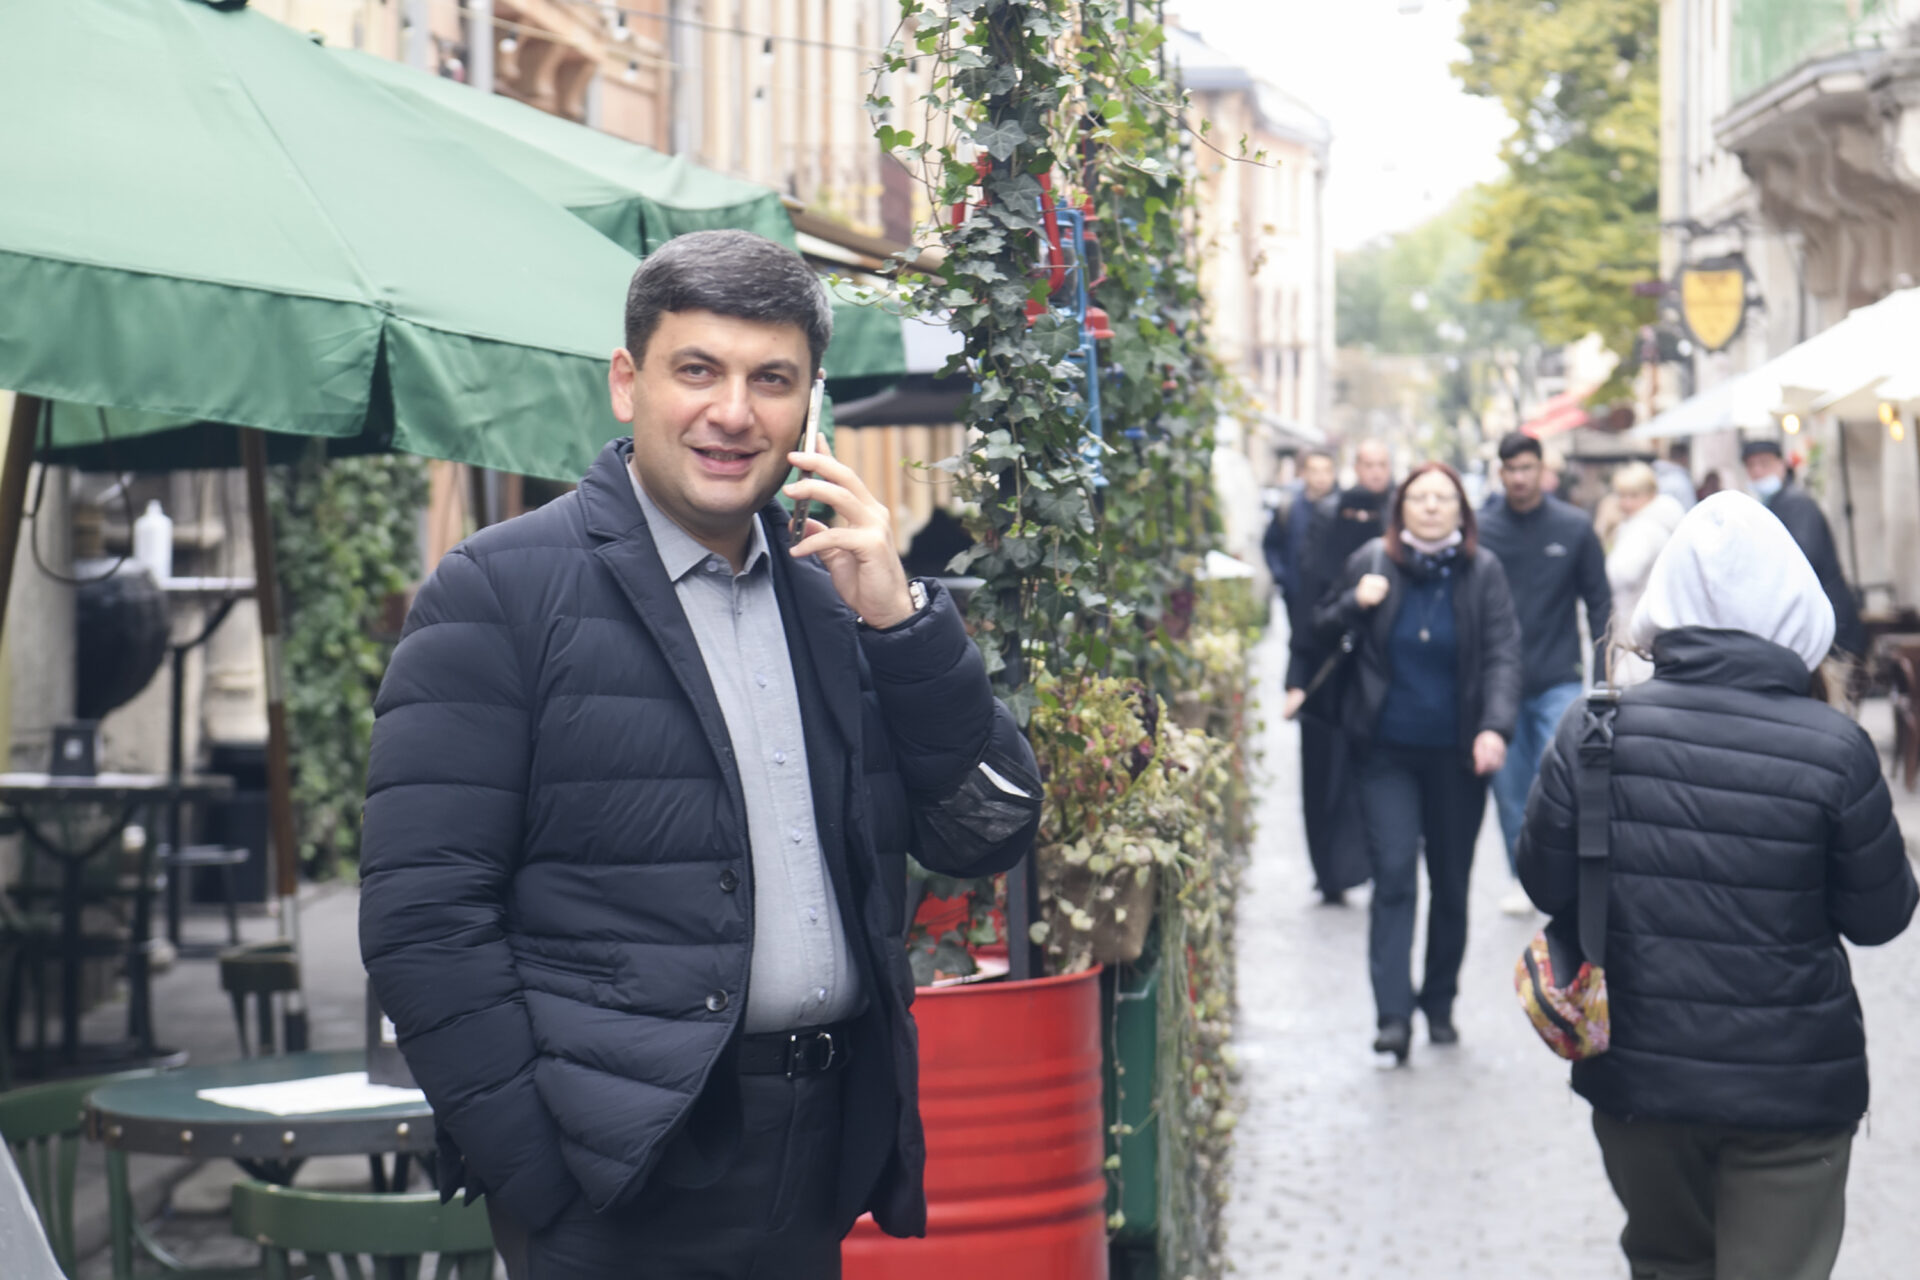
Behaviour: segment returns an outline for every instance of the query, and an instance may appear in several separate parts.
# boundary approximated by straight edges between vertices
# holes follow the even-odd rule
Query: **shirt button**
[[[796,826],[790,830],[790,836],[792,841],[797,844],[802,842],[803,838],[803,834],[800,827]]]
[[[816,989],[816,999],[821,1003],[825,1003],[828,997],[828,990],[824,987]]]
[[[723,870],[719,878],[719,885],[723,892],[730,893],[734,892],[739,884],[739,878],[736,872],[730,868]]]
[[[764,688],[768,687],[768,677],[763,673],[756,673],[754,678],[759,687]]]
[[[817,922],[819,918],[819,913],[817,909],[809,907],[807,913],[809,922]]]
[[[705,1005],[708,1010],[716,1013],[724,1011],[728,1007],[729,1001],[728,994],[724,991],[716,991],[706,998]]]
[[[777,765],[783,765],[787,759],[785,751],[777,751],[772,755],[773,762]]]

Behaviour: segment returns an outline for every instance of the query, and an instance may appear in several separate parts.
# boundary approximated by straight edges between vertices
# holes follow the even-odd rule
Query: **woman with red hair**
[[[1376,1051],[1406,1062],[1415,1008],[1426,1016],[1431,1043],[1450,1046],[1459,1040],[1452,1013],[1467,931],[1467,898],[1474,849],[1485,808],[1488,778],[1502,766],[1521,695],[1520,635],[1507,582],[1497,558],[1478,546],[1473,512],[1456,471],[1432,461],[1414,469],[1390,500],[1384,536],[1364,546],[1349,559],[1343,589],[1316,609],[1315,624],[1330,643],[1345,633],[1353,645],[1352,673],[1342,697],[1341,719],[1357,746],[1374,886],[1370,916],[1369,961],[1377,1015]],[[1420,852],[1423,842],[1431,894],[1423,981],[1416,996],[1410,975]]]

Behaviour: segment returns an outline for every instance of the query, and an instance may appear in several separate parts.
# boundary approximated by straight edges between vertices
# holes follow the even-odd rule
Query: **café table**
[[[435,1149],[433,1115],[418,1090],[391,1091],[380,1105],[339,1107],[354,1100],[328,1088],[326,1081],[367,1070],[365,1049],[341,1051],[312,1051],[187,1067],[107,1084],[93,1091],[86,1103],[86,1133],[106,1148],[114,1280],[133,1280],[133,1250],[137,1245],[166,1270],[182,1270],[137,1220],[129,1191],[126,1162],[130,1153],[232,1160],[257,1179],[289,1183],[302,1162],[315,1156],[362,1155],[371,1157],[375,1191],[405,1190],[408,1160],[429,1160]],[[203,1091],[283,1084],[300,1092],[270,1100],[279,1110],[262,1110],[201,1097]],[[391,1156],[394,1164],[389,1174],[381,1159]]]
[[[61,1067],[65,1071],[103,1072],[141,1062],[162,1065],[183,1060],[181,1055],[154,1045],[147,947],[151,932],[153,842],[145,842],[134,892],[134,915],[127,954],[129,993],[128,1043],[93,1047],[84,1057],[79,1035],[85,867],[90,860],[119,847],[127,828],[144,808],[177,800],[212,798],[232,791],[232,779],[210,775],[173,778],[159,774],[105,773],[72,776],[43,773],[0,773],[0,805],[8,809],[31,844],[53,856],[60,866]]]

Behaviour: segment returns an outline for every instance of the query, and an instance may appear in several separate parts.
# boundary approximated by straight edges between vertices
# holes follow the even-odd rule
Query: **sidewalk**
[[[364,972],[359,962],[357,934],[358,892],[354,886],[336,883],[306,887],[299,900],[300,947],[312,1049],[352,1048],[364,1044]],[[144,1220],[153,1221],[172,1197],[176,1209],[162,1221],[159,1236],[193,1262],[208,1265],[253,1262],[258,1253],[251,1244],[233,1240],[225,1213],[223,1188],[243,1174],[230,1163],[135,1155],[130,1162],[136,1202]],[[156,1038],[164,1045],[188,1050],[190,1065],[237,1060],[240,1048],[230,1003],[221,988],[214,959],[182,960],[153,980]],[[89,1142],[82,1147],[75,1209],[81,1277],[90,1280],[111,1276],[107,1245],[107,1202],[103,1152]],[[83,1023],[86,1037],[106,1040],[125,1033],[126,1005],[122,999],[93,1010]],[[336,1187],[343,1173],[365,1184],[365,1161],[311,1163],[298,1180],[303,1186],[317,1179]],[[188,917],[187,939],[224,940],[224,921],[215,916]],[[242,919],[244,941],[265,941],[279,936],[278,920],[262,916]]]
[[[1299,825],[1297,730],[1279,718],[1285,630],[1282,622],[1261,646],[1256,686],[1267,715],[1259,836],[1238,911],[1240,1011],[1235,1045],[1243,1068],[1228,1226],[1230,1259],[1238,1277],[1387,1277],[1476,1280],[1617,1280],[1627,1270],[1616,1241],[1624,1218],[1603,1176],[1587,1104],[1569,1091],[1566,1066],[1540,1045],[1513,1001],[1511,967],[1538,922],[1503,916],[1496,903],[1508,885],[1503,846],[1491,807],[1478,846],[1472,893],[1470,941],[1456,1016],[1463,1042],[1449,1051],[1429,1047],[1421,1024],[1407,1069],[1377,1070],[1370,1049],[1373,1019],[1366,969],[1366,892],[1351,894],[1348,908],[1317,907]],[[1911,1210],[1920,1188],[1920,937],[1908,935],[1883,948],[1851,951],[1869,1030],[1875,1104],[1854,1146],[1846,1237],[1835,1280],[1875,1280],[1911,1273],[1920,1235]],[[1909,846],[1920,833],[1920,799],[1894,788]]]

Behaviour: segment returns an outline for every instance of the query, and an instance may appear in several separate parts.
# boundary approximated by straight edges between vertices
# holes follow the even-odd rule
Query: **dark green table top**
[[[365,1051],[313,1051],[184,1068],[104,1085],[88,1096],[88,1134],[112,1148],[156,1154],[246,1158],[301,1158],[317,1155],[432,1151],[434,1146],[431,1108],[422,1100],[358,1109],[283,1115],[226,1106],[197,1097],[200,1090],[318,1077],[366,1070]]]

